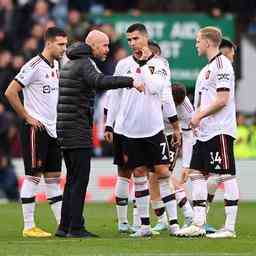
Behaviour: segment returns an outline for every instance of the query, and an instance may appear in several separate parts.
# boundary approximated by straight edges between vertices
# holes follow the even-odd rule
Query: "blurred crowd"
[[[57,25],[65,30],[69,36],[69,43],[83,40],[87,33],[93,28],[99,29],[107,33],[111,41],[109,57],[104,64],[99,63],[100,69],[106,74],[113,74],[116,63],[121,59],[127,56],[127,50],[123,48],[121,39],[118,36],[111,25],[107,24],[98,24],[93,18],[93,14],[100,14],[109,16],[117,12],[129,14],[137,16],[147,12],[161,13],[188,12],[206,12],[217,19],[224,14],[229,13],[237,14],[237,29],[241,31],[245,31],[252,34],[256,34],[256,1],[252,0],[241,1],[225,0],[218,1],[214,0],[205,1],[203,0],[125,0],[121,1],[111,0],[88,0],[84,1],[78,0],[0,0],[0,186],[5,192],[9,199],[17,201],[18,195],[16,190],[9,190],[10,187],[17,183],[12,164],[11,157],[20,157],[21,153],[18,132],[19,120],[3,96],[6,89],[9,83],[24,63],[42,50],[43,46],[43,39],[44,31],[49,27]],[[236,156],[239,158],[256,158],[256,119],[246,117],[239,112],[238,117],[239,128],[238,129],[238,138],[236,146]],[[103,136],[103,109],[105,98],[104,94],[98,95],[97,108],[95,112],[94,141],[95,150],[94,151],[95,156],[108,156],[112,154],[111,146],[104,143]],[[4,188],[2,184],[7,184]],[[6,179],[11,182],[6,182]]]

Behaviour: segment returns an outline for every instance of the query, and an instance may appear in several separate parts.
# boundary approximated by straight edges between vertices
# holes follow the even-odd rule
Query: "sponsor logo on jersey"
[[[52,92],[51,91],[51,89],[49,85],[45,85],[44,87],[43,85],[43,92],[44,94]]]
[[[53,91],[58,90],[58,88],[56,87],[52,87],[48,85],[44,85],[43,88],[43,92],[44,94],[48,94],[52,92]]]
[[[155,74],[165,77],[167,76],[167,71],[165,69],[162,69],[160,70],[155,71],[154,75]]]
[[[220,81],[221,80],[230,80],[230,74],[226,73],[221,73],[217,75],[217,79]]]

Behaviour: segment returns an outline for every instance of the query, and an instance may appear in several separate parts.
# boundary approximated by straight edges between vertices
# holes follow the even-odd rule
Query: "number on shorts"
[[[215,157],[213,152],[210,152],[210,155],[211,159],[210,164],[214,164],[216,161],[219,165],[220,163],[221,165],[222,159],[219,154],[219,152],[216,152]]]
[[[171,151],[169,151],[170,158],[170,162],[173,162],[174,160],[175,152]]]
[[[165,155],[166,146],[166,142],[162,143],[160,143],[160,146],[163,147],[162,150],[162,155]]]

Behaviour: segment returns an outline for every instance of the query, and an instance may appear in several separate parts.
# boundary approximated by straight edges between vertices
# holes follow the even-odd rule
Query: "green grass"
[[[93,256],[113,255],[118,256],[126,256],[130,255],[145,256],[151,256],[155,255],[160,256],[174,255],[180,256],[203,255],[207,256],[222,255],[228,256],[239,255],[256,255],[256,224],[255,217],[256,211],[255,203],[241,203],[239,211],[237,227],[237,239],[210,240],[205,238],[195,238],[191,239],[170,237],[167,232],[163,232],[160,236],[156,236],[151,239],[133,239],[126,235],[121,235],[116,232],[116,224],[115,209],[113,205],[107,204],[88,204],[86,207],[86,214],[88,223],[87,229],[100,235],[100,238],[94,239],[60,239],[55,238],[49,239],[33,239],[23,238],[21,234],[22,230],[22,218],[20,205],[14,204],[6,204],[0,206],[0,256],[32,255],[35,256],[45,255],[64,256],[80,256],[84,255]],[[39,204],[37,208],[37,222],[39,226],[54,233],[56,226],[48,204]],[[224,221],[224,214],[223,205],[219,203],[212,206],[210,211],[209,222],[216,227],[220,227]]]

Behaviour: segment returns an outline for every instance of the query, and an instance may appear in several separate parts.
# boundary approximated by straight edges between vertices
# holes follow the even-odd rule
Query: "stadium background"
[[[9,161],[6,167],[2,157],[0,163],[0,198],[6,198],[5,193],[1,189],[9,179],[15,179],[15,173],[19,178],[18,186],[22,184],[23,168],[21,159],[20,142],[18,132],[19,120],[3,96],[9,83],[20,68],[26,61],[41,51],[43,46],[43,34],[46,28],[56,25],[66,30],[69,36],[69,44],[75,41],[82,40],[90,30],[94,28],[99,29],[107,33],[111,40],[110,53],[106,62],[100,65],[100,69],[106,74],[113,74],[117,61],[129,54],[125,38],[125,30],[132,22],[143,22],[148,28],[151,38],[160,44],[164,55],[169,61],[171,68],[173,81],[182,81],[186,86],[192,101],[193,99],[193,91],[196,77],[200,69],[204,65],[205,61],[197,56],[194,47],[194,35],[201,26],[212,25],[217,26],[223,30],[223,34],[234,41],[237,46],[237,53],[235,65],[237,84],[236,94],[238,111],[237,116],[238,123],[237,138],[235,149],[236,157],[239,168],[239,176],[242,200],[256,200],[256,190],[253,185],[254,170],[256,166],[256,102],[254,98],[256,94],[254,63],[256,55],[256,1],[250,0],[239,1],[225,0],[220,1],[214,0],[207,1],[199,0],[131,0],[127,1],[75,0],[30,1],[26,0],[0,0],[0,157],[2,148],[9,149]],[[115,167],[110,163],[111,147],[103,142],[103,119],[104,93],[99,93],[96,102],[94,133],[94,157],[90,185],[87,199],[93,201],[112,201],[115,181]],[[38,199],[45,200],[44,194],[39,194]],[[18,200],[17,194],[8,199]]]

